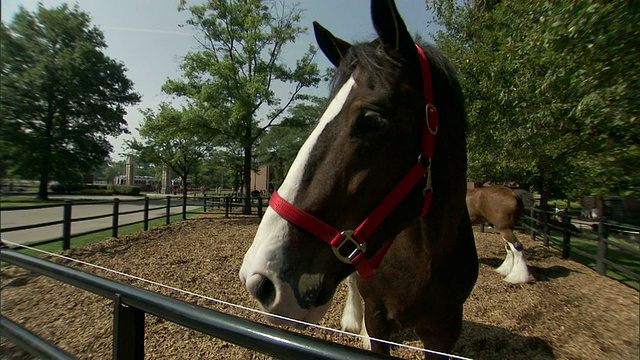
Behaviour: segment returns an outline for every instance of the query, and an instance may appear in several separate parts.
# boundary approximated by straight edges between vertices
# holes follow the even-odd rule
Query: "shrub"
[[[84,188],[85,188],[85,185],[79,184],[55,184],[50,186],[49,190],[54,193],[62,193],[66,194],[71,193],[78,192]]]
[[[114,191],[110,189],[83,189],[79,191],[81,195],[102,195],[109,196],[114,194]]]
[[[139,195],[140,193],[140,187],[136,186],[120,185],[110,185],[109,184],[108,189],[112,190],[114,195]]]

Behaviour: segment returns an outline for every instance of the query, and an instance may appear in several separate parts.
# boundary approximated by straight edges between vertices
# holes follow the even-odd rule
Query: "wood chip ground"
[[[589,268],[570,260],[563,260],[558,252],[519,234],[532,275],[532,282],[520,285],[507,284],[494,270],[505,256],[502,241],[497,234],[475,232],[480,262],[479,280],[465,306],[463,333],[452,353],[479,359],[639,359],[639,311],[638,292],[616,281],[599,275]],[[65,255],[94,264],[199,294],[248,307],[256,306],[238,280],[238,271],[245,252],[250,245],[259,222],[256,218],[239,218],[225,219],[215,214],[199,217],[70,250]],[[3,314],[81,359],[110,359],[112,355],[112,301],[13,266],[4,266],[1,273],[1,309]],[[264,359],[268,357],[176,325],[147,314],[146,320],[145,359]],[[262,316],[125,278],[71,262],[52,258],[56,262],[145,288],[183,300],[261,322]],[[325,326],[338,329],[346,289],[341,285],[330,310],[321,323]],[[359,347],[359,339],[315,329],[304,329],[303,333]],[[2,338],[0,359],[31,359],[28,355]],[[397,347],[392,354],[407,359],[422,359],[420,353]],[[412,333],[405,333],[393,340],[415,346],[422,345]]]

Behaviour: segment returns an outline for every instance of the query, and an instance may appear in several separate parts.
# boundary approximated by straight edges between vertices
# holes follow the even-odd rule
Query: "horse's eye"
[[[385,127],[388,121],[379,114],[371,111],[368,111],[357,118],[352,133],[352,137],[363,137],[374,134],[380,130]]]

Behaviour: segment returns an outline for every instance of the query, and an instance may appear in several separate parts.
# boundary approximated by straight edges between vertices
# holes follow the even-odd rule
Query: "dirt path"
[[[638,292],[615,281],[598,275],[589,268],[574,262],[561,259],[559,253],[521,235],[530,269],[536,281],[523,285],[506,284],[494,270],[501,262],[505,252],[497,235],[485,233],[475,233],[480,261],[480,273],[477,285],[465,306],[465,321],[461,338],[454,350],[455,354],[482,359],[639,359],[639,313]],[[250,245],[259,221],[253,218],[226,219],[211,216],[181,222],[71,250],[66,255],[112,269],[229,302],[255,307],[237,277],[243,254]],[[112,335],[112,302],[89,293],[9,265],[2,269],[1,309],[3,314],[82,359],[110,359]],[[148,315],[146,319],[146,359],[262,359],[266,357]],[[156,291],[167,295],[262,322],[261,316],[158,288],[80,265],[62,261],[68,265]],[[338,329],[345,289],[341,286],[334,304],[321,324]],[[305,333],[358,347],[359,340],[308,328]],[[3,340],[0,355],[1,359],[29,359],[21,350]],[[396,349],[393,354],[408,359],[422,359],[421,354],[404,349]],[[396,340],[419,347],[419,340],[408,332]]]

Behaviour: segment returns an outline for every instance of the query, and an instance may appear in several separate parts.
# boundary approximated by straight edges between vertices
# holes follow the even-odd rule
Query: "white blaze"
[[[305,142],[299,151],[282,185],[278,190],[279,195],[288,201],[292,201],[297,191],[303,175],[304,169],[320,135],[326,127],[339,113],[342,109],[351,89],[355,84],[355,80],[351,77],[343,86],[327,108],[316,127]]]
[[[287,230],[288,222],[277,214],[273,209],[268,207],[260,224],[253,242],[246,254],[240,272],[240,277],[244,284],[253,274],[260,274],[267,277],[273,282],[278,294],[274,302],[273,309],[265,310],[276,310],[277,308],[296,307],[295,301],[289,284],[283,283],[278,279],[278,275],[281,270],[283,262],[283,248],[287,242]],[[351,90],[355,85],[355,80],[351,77],[342,87],[327,108],[316,127],[300,149],[282,185],[278,190],[279,195],[289,201],[293,201],[299,187],[306,164],[321,134],[329,123],[334,120],[343,108]]]

